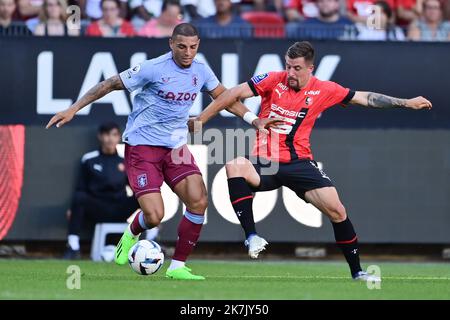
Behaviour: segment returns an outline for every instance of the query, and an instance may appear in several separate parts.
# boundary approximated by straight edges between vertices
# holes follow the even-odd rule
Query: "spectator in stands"
[[[17,0],[17,9],[15,14],[15,18],[22,21],[26,21],[26,24],[29,30],[33,33],[36,27],[39,23],[39,19],[38,16],[41,10],[44,0]]]
[[[172,35],[173,30],[178,24],[182,22],[182,11],[180,3],[176,1],[170,0],[165,0],[162,6],[162,10],[161,14],[158,18],[154,18],[147,22],[144,26],[139,32],[140,37],[141,36],[158,38],[169,37]]]
[[[79,29],[69,29],[66,24],[67,18],[66,10],[67,6],[66,0],[45,0],[40,12],[39,17],[39,23],[35,29],[34,34],[40,36],[79,36]]]
[[[210,38],[252,38],[252,26],[238,15],[233,12],[233,5],[231,0],[215,0],[216,11],[216,15],[207,18],[201,19],[196,22],[195,23],[198,28],[201,37]]]
[[[444,8],[444,20],[446,20],[450,21],[450,4],[449,0],[447,0],[447,2],[443,4]]]
[[[441,2],[437,0],[424,0],[422,12],[420,19],[412,23],[408,31],[408,38],[417,41],[450,41],[450,21],[443,21],[444,13]]]
[[[185,20],[188,21],[198,20],[199,19],[208,17],[216,14],[216,8],[215,10],[214,0],[181,0],[180,3],[183,8],[185,15]]]
[[[354,29],[354,25],[349,19],[340,15],[340,7],[339,0],[317,0],[317,6],[319,10],[319,14],[317,18],[311,18],[307,19],[303,22],[291,22],[286,27],[287,38],[308,39],[349,39]]]
[[[277,12],[281,14],[283,10],[283,1],[285,0],[253,0],[253,6],[252,10],[255,11],[260,11]]]
[[[129,0],[129,6],[132,11],[132,17],[131,21],[133,25],[135,30],[138,31],[144,26],[146,22],[153,18],[156,18],[160,16],[162,10],[163,0]]]
[[[81,11],[81,15],[82,19],[91,20],[95,20],[93,21],[100,19],[102,16],[101,4],[101,0],[79,0],[79,4]]]
[[[367,20],[373,13],[373,9],[372,7],[377,0],[346,0],[347,8],[347,17],[355,23],[366,24]],[[396,10],[396,0],[386,0],[390,7],[392,12]]]
[[[64,255],[64,259],[76,259],[80,258],[80,249],[79,236],[86,221],[87,220],[94,223],[103,222],[125,222],[130,215],[140,207],[135,197],[127,197],[126,187],[128,182],[122,157],[117,154],[117,146],[120,140],[120,131],[119,126],[115,123],[104,123],[99,128],[97,137],[100,144],[99,149],[85,154],[81,160],[81,168],[79,178],[73,198],[71,207],[68,211],[67,215],[69,219],[67,249]]]
[[[9,35],[13,36],[18,35],[31,35],[31,33],[24,23],[17,21],[13,21],[13,17],[16,7],[15,0],[0,0],[0,34],[1,36],[5,35]]]
[[[422,0],[396,0],[396,14],[397,18],[395,23],[400,26],[407,26],[412,22],[420,17],[421,10],[422,4]]]
[[[318,8],[315,0],[283,0],[284,10],[287,22],[302,21],[306,19],[318,17],[319,13],[319,9]]]
[[[33,17],[37,17],[39,14],[41,10],[44,0],[17,0],[17,4],[18,16],[21,20],[25,20]]]
[[[81,15],[82,19],[98,20],[102,18],[103,14],[102,5],[102,0],[77,0],[78,4],[81,9]],[[120,13],[119,17],[126,18],[127,16],[127,11],[128,7],[127,0],[120,0],[119,3]]]
[[[392,41],[401,41],[405,40],[405,36],[403,30],[399,27],[394,24],[394,18],[392,9],[386,1],[378,1],[373,4],[379,9],[374,8],[374,13],[379,12],[381,17],[373,19],[374,25],[372,25],[369,23],[357,23],[356,25],[358,32],[357,40]]]
[[[89,25],[86,30],[86,35],[90,36],[109,37],[131,37],[135,35],[135,31],[134,30],[132,24],[125,20],[120,17],[120,0],[102,0],[101,4],[102,8],[103,16],[100,20],[94,22]]]

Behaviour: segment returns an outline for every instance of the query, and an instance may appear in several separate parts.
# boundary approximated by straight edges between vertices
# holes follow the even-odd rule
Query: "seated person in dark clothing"
[[[216,8],[216,15],[201,19],[193,22],[197,27],[201,37],[206,38],[252,38],[252,25],[233,12],[233,5],[231,0],[216,0],[214,1]]]
[[[318,18],[309,18],[302,22],[295,22],[289,23],[286,27],[286,33],[288,38],[307,39],[349,39],[353,37],[356,32],[353,22],[347,18],[340,15],[339,12],[340,5],[338,0],[317,0],[317,5],[319,12]]]
[[[27,27],[24,22],[20,21],[14,21],[13,16],[16,9],[16,5],[15,0],[0,0],[0,36],[5,36],[12,35],[10,36],[32,35],[31,31]]]
[[[127,197],[126,187],[128,182],[122,157],[117,154],[116,148],[121,138],[120,130],[117,124],[113,123],[105,123],[99,127],[98,138],[100,145],[99,149],[85,154],[81,160],[81,170],[72,203],[69,216],[68,239],[67,249],[64,255],[64,259],[76,259],[80,258],[80,254],[79,235],[86,219],[95,223],[102,222],[125,222],[130,215],[140,207],[135,197]]]

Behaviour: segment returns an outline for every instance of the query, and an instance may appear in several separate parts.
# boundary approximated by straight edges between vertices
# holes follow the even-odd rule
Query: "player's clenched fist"
[[[431,109],[432,107],[432,103],[428,100],[425,98],[421,96],[418,97],[410,99],[407,100],[407,105],[409,108],[416,109],[424,109],[422,108]]]
[[[254,127],[255,127],[262,132],[266,134],[268,134],[269,133],[268,128],[276,128],[284,123],[284,120],[279,118],[256,118],[252,123]]]
[[[189,132],[197,133],[198,132],[202,130],[202,122],[197,119],[199,118],[195,117],[194,118],[190,118],[188,121],[188,126]]]
[[[58,113],[53,116],[50,120],[46,126],[46,130],[47,129],[56,124],[56,127],[60,127],[66,123],[72,120],[76,112],[72,109],[70,108],[66,110]]]

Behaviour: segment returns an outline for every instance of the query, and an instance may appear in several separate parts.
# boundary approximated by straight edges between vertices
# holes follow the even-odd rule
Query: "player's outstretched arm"
[[[233,104],[230,106],[225,107],[225,111],[226,110],[235,115],[239,117],[243,117],[243,116],[246,112],[250,110],[243,105],[240,101],[237,101],[237,102]],[[221,94],[227,90],[227,88],[220,83],[219,84],[214,90],[208,92],[208,93],[211,97],[213,100],[217,99]]]
[[[206,123],[209,120],[216,115],[221,111],[226,108],[232,113],[237,114],[236,105],[241,100],[250,97],[254,95],[247,83],[243,83],[231,88],[226,90],[222,90],[226,88],[222,86],[224,85],[219,85],[211,94],[214,99],[200,114],[197,118],[197,121],[201,121],[202,124]],[[231,106],[230,109],[226,107]],[[240,115],[241,117],[244,115]]]
[[[211,103],[208,106],[199,116],[191,121],[190,126],[190,131],[198,131],[201,126],[222,110],[225,109],[233,114],[242,118],[251,125],[267,134],[268,132],[267,128],[272,127],[276,127],[283,122],[278,119],[260,119],[247,108],[240,100],[243,99],[254,96],[253,92],[247,83],[243,83],[228,90],[221,84],[209,94],[216,100]]]
[[[350,104],[356,104],[369,107],[386,109],[387,108],[396,108],[401,107],[415,109],[432,109],[432,103],[428,100],[421,96],[409,99],[405,99],[397,98],[389,96],[382,94],[372,92],[368,92],[356,91],[354,97],[350,100]]]
[[[76,113],[83,108],[93,102],[99,99],[109,93],[115,90],[121,90],[125,88],[118,74],[114,76],[103,81],[94,86],[90,90],[71,106],[67,109],[54,115],[50,120],[46,126],[46,129],[50,128],[52,125],[56,124],[56,127],[60,127],[66,123],[72,120]]]

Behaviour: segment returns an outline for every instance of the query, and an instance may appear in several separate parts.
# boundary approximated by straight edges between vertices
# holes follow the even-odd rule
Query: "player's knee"
[[[208,205],[208,198],[206,194],[204,194],[201,198],[199,202],[199,205],[202,210],[203,213],[206,209]]]
[[[208,205],[208,203],[207,194],[204,194],[202,195],[193,201],[189,204],[189,209],[196,213],[203,214],[205,211]]]
[[[345,207],[341,204],[343,203],[337,203],[327,208],[328,214],[332,222],[338,223],[339,222],[346,220],[347,216]]]
[[[144,216],[144,220],[147,226],[150,227],[158,226],[163,218],[164,214],[163,210],[159,209],[152,209],[150,210],[143,210]]]
[[[242,157],[238,157],[238,158],[232,160],[226,163],[225,167],[226,169],[227,176],[228,178],[237,177],[241,177],[245,176],[245,172],[247,167],[248,167],[248,161],[246,158]]]
[[[239,165],[233,160],[228,162],[227,162],[225,166],[226,170],[227,177],[235,177],[239,175],[240,171]]]

